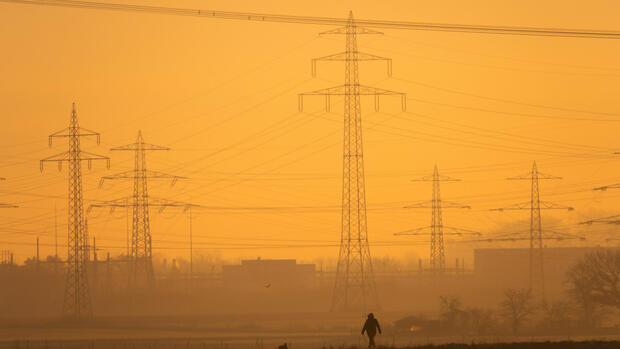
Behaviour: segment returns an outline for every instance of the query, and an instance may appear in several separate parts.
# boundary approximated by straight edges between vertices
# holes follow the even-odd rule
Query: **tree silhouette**
[[[593,252],[586,254],[583,259],[571,268],[567,274],[567,281],[570,285],[569,294],[581,310],[585,325],[594,325],[599,321],[598,312],[601,306],[607,306],[620,307],[620,250],[599,249]]]
[[[500,305],[502,314],[511,325],[514,334],[516,335],[522,323],[530,316],[535,313],[535,307],[531,290],[529,289],[509,289],[505,291],[505,298]]]

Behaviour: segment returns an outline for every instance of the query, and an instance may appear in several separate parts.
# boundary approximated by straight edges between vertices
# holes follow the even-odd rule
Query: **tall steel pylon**
[[[426,235],[430,229],[430,271],[438,275],[446,271],[444,235],[459,235],[470,234],[479,235],[479,233],[464,229],[449,227],[443,225],[443,208],[470,208],[470,206],[447,201],[441,201],[440,182],[453,182],[460,181],[460,179],[440,175],[436,164],[432,175],[412,180],[418,182],[432,182],[432,200],[429,202],[424,202],[406,206],[406,208],[431,208],[432,212],[431,225],[394,234],[396,235]],[[444,229],[450,231],[444,233]]]
[[[560,177],[544,174],[538,171],[536,162],[534,160],[531,172],[520,176],[507,178],[507,180],[527,180],[531,182],[531,188],[530,201],[503,208],[491,209],[495,211],[514,210],[530,210],[530,234],[529,239],[530,243],[529,258],[529,286],[535,296],[545,299],[544,260],[543,239],[543,233],[541,215],[541,209],[552,209],[573,210],[572,207],[560,205],[550,202],[540,201],[539,180],[563,179]]]
[[[150,207],[159,207],[163,209],[167,207],[182,207],[186,209],[193,205],[175,201],[150,197],[148,190],[148,179],[172,179],[172,186],[179,179],[183,177],[168,174],[147,169],[146,156],[146,151],[167,151],[171,148],[145,143],[141,131],[139,131],[136,142],[128,145],[112,148],[111,151],[134,151],[134,169],[114,175],[103,177],[100,182],[101,186],[105,180],[128,179],[133,179],[133,196],[91,205],[90,207],[132,207],[132,225],[129,279],[129,285],[136,289],[147,289],[152,288],[154,281],[152,258],[152,241],[150,223]]]
[[[299,109],[303,111],[303,97],[309,95],[324,96],[326,110],[330,110],[330,95],[344,96],[344,134],[342,204],[341,223],[341,243],[331,307],[331,311],[366,311],[377,308],[379,303],[374,278],[367,229],[366,204],[360,95],[375,95],[375,109],[379,106],[378,101],[379,95],[401,95],[403,111],[405,107],[405,95],[402,93],[361,85],[359,81],[359,61],[372,60],[387,60],[389,74],[391,70],[391,59],[359,52],[357,48],[357,34],[381,34],[380,32],[357,26],[351,11],[346,26],[325,32],[320,34],[336,34],[345,35],[346,41],[345,52],[330,55],[312,60],[313,76],[316,72],[315,67],[317,61],[345,61],[345,83],[340,86],[299,94]]]
[[[95,136],[99,145],[100,137],[99,133],[85,129],[79,126],[75,103],[73,103],[69,127],[59,131],[49,136],[49,144],[51,148],[54,138],[67,138],[69,145],[68,151],[40,160],[41,172],[45,162],[57,162],[60,171],[63,162],[67,162],[68,166],[68,241],[67,274],[63,306],[63,316],[75,320],[92,317],[93,313],[91,302],[85,259],[88,252],[88,242],[85,235],[82,183],[82,172],[81,165],[83,161],[87,161],[89,169],[93,160],[106,160],[109,169],[109,157],[102,156],[82,151],[80,147],[80,137]]]

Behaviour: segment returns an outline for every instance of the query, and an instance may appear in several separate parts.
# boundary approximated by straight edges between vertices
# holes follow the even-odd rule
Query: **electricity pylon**
[[[128,179],[133,179],[133,196],[91,205],[90,207],[110,207],[112,210],[117,207],[132,207],[132,226],[129,280],[129,286],[138,289],[151,289],[154,283],[152,260],[152,244],[149,207],[158,207],[162,209],[168,207],[182,207],[186,209],[194,205],[170,200],[150,197],[148,191],[148,179],[172,179],[171,185],[175,184],[177,180],[185,177],[177,176],[155,171],[147,170],[146,151],[167,151],[171,148],[145,143],[141,131],[139,131],[136,142],[128,145],[112,148],[111,151],[134,151],[134,169],[114,175],[103,177],[100,182],[100,187],[105,180]]]
[[[325,96],[325,109],[330,110],[330,95],[344,96],[344,139],[341,236],[339,257],[331,307],[331,311],[366,311],[379,306],[374,278],[367,231],[366,205],[360,95],[375,95],[375,108],[379,107],[378,98],[382,95],[400,95],[405,109],[405,95],[402,93],[361,85],[359,81],[359,60],[387,60],[390,65],[389,59],[359,52],[357,48],[357,34],[381,34],[380,32],[357,26],[351,11],[346,26],[321,33],[322,35],[333,34],[345,35],[346,41],[345,52],[334,54],[312,60],[313,70],[317,61],[345,61],[345,81],[343,85],[305,93],[299,94],[299,110],[303,111],[303,96]]]
[[[435,165],[432,176],[425,176],[411,181],[426,182],[432,182],[432,200],[429,202],[425,202],[407,206],[405,208],[431,208],[432,212],[431,225],[429,226],[395,234],[396,235],[420,235],[420,230],[430,230],[430,268],[432,273],[437,274],[444,273],[446,268],[444,238],[444,228],[451,230],[445,235],[457,235],[472,234],[479,235],[479,233],[463,229],[443,226],[442,208],[465,208],[469,210],[470,206],[441,200],[440,186],[440,182],[453,182],[460,181],[460,179],[439,175],[437,165]]]
[[[530,210],[530,235],[529,239],[530,243],[529,264],[529,286],[533,293],[545,300],[545,287],[543,257],[543,232],[541,218],[541,209],[550,209],[573,210],[572,207],[557,204],[540,200],[539,185],[539,180],[563,179],[560,177],[544,174],[538,171],[535,160],[531,171],[524,175],[520,176],[507,178],[507,180],[529,180],[531,183],[531,192],[530,201],[504,208],[492,209],[492,211],[517,210]]]
[[[99,145],[100,137],[99,133],[79,127],[75,104],[74,102],[68,128],[59,131],[49,136],[49,144],[51,148],[54,138],[67,138],[69,145],[68,151],[46,158],[40,161],[41,172],[45,162],[57,162],[59,170],[61,170],[63,161],[68,163],[68,238],[67,275],[63,307],[63,316],[75,320],[92,317],[92,309],[85,258],[88,248],[88,242],[85,235],[83,201],[81,163],[87,161],[89,169],[93,160],[106,160],[108,169],[110,160],[106,157],[82,151],[80,147],[80,137],[95,136]]]

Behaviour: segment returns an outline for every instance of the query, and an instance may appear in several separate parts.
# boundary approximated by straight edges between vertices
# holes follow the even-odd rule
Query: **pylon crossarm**
[[[350,53],[357,56],[357,60],[363,61],[376,60],[391,60],[391,58],[379,56],[377,55],[366,53],[358,51],[354,51]],[[346,52],[338,53],[321,57],[315,58],[314,57],[313,61],[345,61],[349,59]]]
[[[341,27],[326,31],[319,33],[319,35],[342,35],[351,34],[354,29],[354,34],[359,35],[365,35],[369,34],[378,35],[382,35],[385,33],[364,27],[359,27],[356,26],[352,27]]]
[[[620,224],[620,215],[613,215],[615,216],[601,217],[603,218],[594,219],[582,222],[578,223],[584,225],[590,225],[595,223],[610,224]]]
[[[551,179],[555,180],[558,179],[563,179],[563,177],[551,175],[539,172],[537,172],[539,181],[540,180],[543,179]]]
[[[298,106],[300,111],[303,111],[303,98],[306,96],[325,96],[325,110],[330,111],[330,96],[362,95],[375,97],[375,110],[379,111],[379,97],[389,95],[401,95],[401,107],[402,111],[406,111],[406,93],[405,93],[378,88],[357,84],[350,85],[341,85],[324,89],[302,93],[298,95]]]
[[[58,165],[58,170],[61,171],[62,169],[62,163],[69,160],[70,156],[69,152],[63,152],[40,160],[40,171],[43,172],[44,168],[44,164],[47,162],[56,162]]]
[[[132,143],[134,144],[129,144],[124,146],[116,147],[109,149],[112,151],[133,151],[137,150],[154,151],[167,151],[172,149],[170,148],[147,143]]]
[[[574,208],[569,206],[562,205],[551,202],[544,201],[540,201],[540,209],[553,209],[566,210],[570,211],[574,210]]]
[[[576,239],[581,240],[586,240],[586,237],[581,235],[564,233],[553,231],[543,231],[542,234],[548,238],[554,238],[560,240],[566,240],[570,239],[572,240]]]
[[[389,90],[358,84],[355,85],[341,85],[323,89],[302,93],[301,92],[300,96],[313,95],[346,95],[351,93],[348,88],[353,87],[359,88],[359,95],[406,95],[406,93]]]
[[[106,162],[106,166],[109,170],[110,166],[110,158],[106,156],[102,156],[100,155],[87,152],[81,152],[81,155],[79,159],[81,161],[87,161],[88,169],[91,169],[92,165],[92,161],[103,160],[107,161]]]
[[[80,160],[108,160],[109,162],[110,158],[109,157],[96,154],[88,152],[82,151],[81,150],[80,155],[81,153]]]
[[[394,236],[411,235],[427,235],[429,230],[433,227],[429,226],[423,226],[425,227],[421,227],[407,230],[399,232],[393,234]]]
[[[615,183],[617,184],[608,185],[600,187],[594,188],[593,189],[593,190],[598,191],[606,191],[608,189],[615,189],[620,188],[620,183]]]
[[[511,242],[524,241],[528,241],[532,238],[528,237],[508,237],[504,238],[486,238],[466,240],[461,241],[461,243],[483,242],[487,242],[491,243],[496,242]],[[556,241],[581,239],[583,238],[563,238],[547,237],[543,237],[542,240],[552,240]]]
[[[425,226],[423,227],[415,228],[395,233],[392,235],[399,236],[420,236],[429,235],[432,228],[432,226]],[[466,229],[446,226],[442,226],[442,228],[450,231],[444,231],[442,235],[455,235],[457,236],[472,235],[478,236],[483,235],[479,232]]]
[[[526,174],[518,176],[505,178],[508,180],[532,180],[532,179],[534,175],[532,171],[531,171]],[[545,174],[540,172],[536,172],[536,176],[539,180],[548,179],[562,179],[562,177]]]
[[[39,161],[44,162],[48,162],[63,161],[67,161],[69,158],[69,152],[63,152],[45,158]]]
[[[174,185],[178,179],[187,179],[187,177],[181,176],[172,175],[161,172],[148,170],[145,171],[144,175],[135,176],[135,170],[127,170],[129,171],[122,172],[114,175],[102,177],[100,183],[101,184],[104,180],[127,179],[141,178],[158,179],[172,179],[172,185]]]
[[[99,188],[101,188],[106,180],[126,179],[135,177],[135,171],[131,170],[119,173],[109,176],[105,176],[101,177],[99,184]]]
[[[387,75],[392,77],[392,59],[390,58],[362,52],[357,51],[353,51],[352,53],[343,52],[334,54],[312,59],[311,64],[312,77],[316,77],[316,61],[345,61],[350,60],[351,54],[355,55],[357,61],[377,61],[382,60],[387,62]]]
[[[508,180],[531,180],[533,175],[531,171],[529,173],[519,176],[505,178]],[[536,177],[540,180],[545,179],[562,179],[562,177],[555,176],[543,174],[544,173],[537,172],[538,177]]]
[[[100,133],[80,127],[78,127],[76,131],[76,135],[81,137],[96,136],[99,140],[100,134]],[[66,128],[59,131],[53,133],[48,137],[53,138],[57,138],[70,137],[74,135],[73,130],[70,128]]]
[[[116,207],[117,208],[122,207],[122,208],[126,207],[133,206],[133,204],[129,204],[129,201],[132,199],[128,197],[124,197],[126,198],[122,198],[109,201],[104,201],[99,203],[91,204],[88,207],[86,212],[89,213],[91,212],[93,208],[97,208],[108,207],[110,208],[110,215],[114,212]]]
[[[519,210],[530,209],[531,203],[532,202],[522,202],[524,203],[520,203],[510,206],[506,207],[489,209],[489,211],[500,211],[513,210]]]
[[[410,181],[415,182],[433,182],[431,181],[436,180],[444,182],[452,182],[461,181],[461,179],[455,178],[452,177],[439,175],[436,179],[433,178],[433,175],[427,175],[429,176],[425,176],[418,178],[413,179]]]
[[[443,208],[454,208],[471,209],[471,206],[459,203],[448,201],[441,201],[442,207]]]
[[[180,179],[188,179],[188,177],[173,175],[161,172],[155,171],[147,170],[145,176],[146,178],[155,179],[172,179],[171,184],[171,186],[175,186],[173,185]]]
[[[454,208],[471,209],[471,206],[454,202],[446,201],[441,201],[442,208]],[[433,201],[426,201],[422,202],[419,202],[404,206],[404,208],[409,208],[413,209],[422,208],[432,208],[433,206]]]
[[[184,202],[167,199],[161,198],[153,198],[153,197],[149,199],[149,206],[156,207],[160,207],[159,212],[161,212],[168,207],[183,207],[183,212],[187,211],[189,208],[196,207],[200,207],[200,205],[193,204]]]
[[[481,236],[482,234],[481,232],[467,229],[448,226],[443,225],[444,230],[444,234],[461,236],[466,235],[470,235]],[[445,230],[449,230],[451,232],[446,232]]]
[[[405,208],[411,209],[424,208],[432,208],[432,201],[423,201],[425,202],[421,202],[410,204],[403,207]]]

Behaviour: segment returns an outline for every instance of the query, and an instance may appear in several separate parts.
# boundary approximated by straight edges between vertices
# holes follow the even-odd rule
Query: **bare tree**
[[[547,328],[553,330],[559,330],[566,329],[570,327],[572,321],[571,314],[573,313],[573,309],[570,302],[565,301],[559,301],[551,303],[544,303],[542,309],[544,312],[544,316],[542,321],[542,325]]]
[[[440,313],[441,321],[450,329],[454,329],[458,327],[460,323],[465,312],[464,311],[460,299],[456,296],[450,296],[444,295],[440,297]]]
[[[589,253],[568,272],[568,280],[572,284],[573,289],[578,288],[584,289],[593,300],[598,304],[616,307],[620,307],[620,249],[613,250],[609,249],[599,249]]]
[[[583,324],[587,326],[594,326],[600,322],[601,310],[601,306],[609,306],[620,307],[620,250],[599,250],[586,254],[583,259],[571,268],[567,274],[567,281],[570,286],[568,292],[572,299],[580,309]]]
[[[468,312],[472,330],[479,336],[489,334],[494,327],[495,322],[494,315],[493,311],[488,309],[476,308],[470,308]]]
[[[595,301],[592,290],[592,286],[589,281],[589,272],[582,265],[578,264],[571,268],[567,274],[567,280],[570,285],[568,292],[572,300],[577,306],[579,310],[582,325],[588,327],[596,326],[598,322],[598,318],[596,315],[600,307],[600,305]]]
[[[535,307],[531,289],[509,289],[505,291],[505,298],[500,305],[502,314],[511,325],[514,334],[516,334],[524,321],[528,319],[531,315],[535,313]]]

